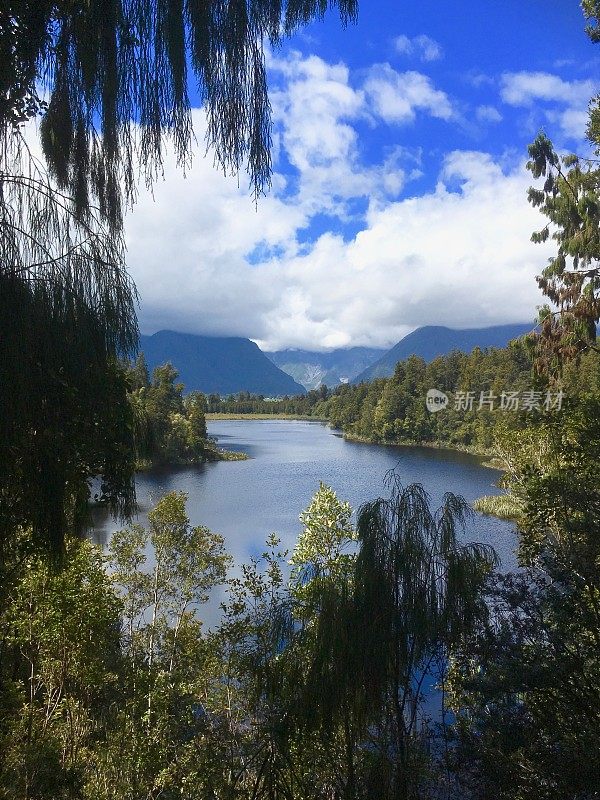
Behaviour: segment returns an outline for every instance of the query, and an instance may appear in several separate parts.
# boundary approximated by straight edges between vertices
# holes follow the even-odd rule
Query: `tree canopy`
[[[275,46],[302,23],[324,15],[328,4],[314,0],[261,0],[251,3],[241,0],[0,0],[0,408],[0,478],[2,485],[0,516],[0,547],[18,525],[31,526],[38,540],[60,549],[67,523],[81,516],[71,512],[87,498],[91,476],[100,475],[112,508],[128,514],[133,502],[132,424],[123,376],[115,379],[116,359],[134,354],[137,346],[136,291],[126,269],[122,227],[125,207],[134,202],[140,178],[150,185],[160,174],[166,146],[173,146],[180,167],[189,164],[193,141],[189,87],[194,78],[207,119],[207,143],[221,168],[232,173],[246,167],[255,196],[268,186],[270,178],[270,111],[265,70],[265,46]],[[331,0],[345,23],[356,15],[356,0]],[[31,138],[38,120],[42,156]]]
[[[70,192],[80,209],[88,207],[92,197],[113,228],[120,222],[122,192],[128,201],[134,196],[137,169],[152,181],[160,169],[166,138],[172,142],[180,164],[188,162],[192,140],[188,75],[193,75],[207,115],[207,140],[222,168],[236,171],[247,165],[254,190],[259,193],[270,181],[270,115],[264,59],[265,42],[274,47],[299,26],[325,13],[327,7],[338,7],[343,23],[357,16],[357,0],[261,0],[257,2],[214,0],[3,0],[0,9],[0,123],[6,135],[26,120],[42,113],[42,142],[48,166],[60,189]]]

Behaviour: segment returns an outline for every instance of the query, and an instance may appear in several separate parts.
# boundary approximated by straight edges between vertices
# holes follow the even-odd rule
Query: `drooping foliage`
[[[190,113],[189,80],[195,80],[207,114],[207,141],[222,168],[236,172],[247,164],[253,189],[259,192],[270,182],[270,115],[264,61],[265,41],[274,46],[299,26],[325,14],[327,4],[313,0],[308,2],[269,0],[256,2],[216,0],[74,0],[4,0],[0,9],[0,61],[1,87],[0,126],[7,134],[16,125],[42,111],[42,143],[49,168],[60,189],[72,195],[80,212],[94,202],[113,229],[120,225],[123,199],[132,200],[138,168],[151,181],[160,172],[166,137],[172,141],[180,165],[187,163],[193,138]],[[356,17],[357,0],[338,0],[327,5],[338,7],[343,23]]]
[[[47,296],[46,287],[34,284],[30,287],[16,281],[1,281],[0,308],[2,335],[2,358],[0,362],[0,542],[0,564],[3,560],[4,549],[18,526],[30,528],[36,543],[55,552],[61,550],[66,528],[79,532],[86,521],[86,504],[91,492],[91,480],[97,476],[100,486],[94,491],[116,516],[129,516],[134,506],[134,435],[131,409],[127,401],[127,382],[123,369],[107,350],[104,332],[92,311],[72,298],[63,296],[64,307],[58,319],[57,308]]]
[[[2,486],[0,537],[3,541],[17,524],[31,525],[37,540],[60,550],[70,506],[84,501],[89,479],[100,476],[113,509],[128,514],[133,504],[131,425],[126,400],[126,383],[116,363],[117,357],[133,351],[137,341],[134,287],[124,268],[121,237],[110,235],[95,212],[79,219],[68,196],[55,189],[40,162],[31,154],[19,132],[11,133],[15,143],[0,140],[0,408],[0,481]]]
[[[114,359],[134,354],[137,338],[135,287],[126,272],[122,231],[124,208],[133,201],[140,176],[150,184],[160,174],[167,141],[174,149],[180,166],[188,164],[193,140],[188,89],[193,73],[207,117],[207,144],[224,170],[235,172],[246,166],[256,195],[268,185],[270,173],[270,120],[264,60],[265,41],[273,45],[301,24],[326,13],[322,3],[211,0],[2,0],[0,7],[0,293],[2,300],[0,323],[0,417],[1,539],[22,522],[43,543],[61,549],[69,506],[80,504],[93,475],[101,475],[113,505],[126,513],[132,505],[132,462],[127,442],[131,434],[122,389],[98,394],[102,382],[113,386]],[[341,0],[337,5],[344,23],[356,15],[356,0]],[[39,458],[30,454],[43,437]],[[39,118],[41,151],[40,156],[35,126]],[[99,429],[93,436],[87,430],[87,421]],[[102,396],[104,418],[95,407]]]
[[[470,512],[464,500],[448,493],[436,513],[431,510],[428,496],[419,484],[403,488],[394,472],[390,476],[390,497],[369,502],[359,510],[357,527],[358,549],[352,578],[323,584],[321,600],[309,652],[309,665],[302,703],[308,706],[305,724],[331,733],[340,726],[354,751],[351,764],[363,763],[360,781],[348,767],[348,797],[417,798],[426,781],[427,743],[430,739],[424,697],[434,683],[444,680],[450,648],[487,613],[480,593],[487,577],[498,561],[492,549],[481,545],[461,545],[458,539]]]

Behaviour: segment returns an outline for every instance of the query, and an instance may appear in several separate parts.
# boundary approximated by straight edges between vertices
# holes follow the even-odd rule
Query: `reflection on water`
[[[364,502],[386,494],[383,477],[392,468],[396,468],[404,484],[420,482],[430,495],[434,504],[439,505],[445,492],[450,491],[461,495],[470,502],[484,494],[496,494],[499,472],[482,466],[478,458],[454,451],[411,447],[385,447],[347,442],[331,429],[318,422],[288,421],[237,420],[209,422],[209,432],[223,449],[244,451],[251,457],[245,461],[215,462],[192,468],[172,469],[139,474],[136,481],[139,508],[138,521],[145,525],[148,511],[163,493],[175,490],[188,493],[188,513],[193,524],[202,524],[224,536],[227,548],[238,564],[261,552],[266,536],[276,531],[285,548],[291,549],[300,531],[298,515],[306,507],[321,481],[331,485],[341,499],[348,500],[356,511]],[[514,567],[515,536],[511,523],[475,514],[464,539],[494,545],[507,569]],[[93,538],[102,545],[120,525],[101,509],[95,511]]]

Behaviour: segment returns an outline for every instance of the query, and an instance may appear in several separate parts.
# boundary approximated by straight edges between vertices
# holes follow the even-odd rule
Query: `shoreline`
[[[494,458],[493,452],[480,450],[463,446],[453,445],[446,443],[436,443],[424,441],[412,440],[404,440],[382,441],[347,433],[340,431],[345,440],[356,443],[369,444],[387,447],[419,447],[436,450],[447,450],[453,452],[466,454],[482,460],[482,466],[501,471],[503,471],[498,459]]]
[[[340,429],[332,426],[326,418],[317,416],[288,414],[232,413],[209,412],[205,414],[206,421],[240,421],[249,420],[266,421],[270,420],[293,421],[308,421],[324,423],[334,431],[339,431],[340,436],[349,442],[382,446],[387,447],[420,447],[438,450],[447,450],[452,452],[463,453],[481,459],[482,466],[499,471],[503,471],[501,463],[494,455],[493,451],[484,451],[464,446],[451,445],[446,443],[437,443],[413,440],[380,441],[347,433]]]

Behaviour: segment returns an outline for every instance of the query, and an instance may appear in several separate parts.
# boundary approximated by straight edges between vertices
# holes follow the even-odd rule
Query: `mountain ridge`
[[[351,382],[355,384],[393,375],[396,364],[412,355],[420,356],[427,362],[440,355],[445,355],[456,349],[469,354],[474,348],[504,347],[512,340],[534,329],[534,324],[516,323],[480,328],[453,329],[443,326],[422,326],[404,337],[381,357],[355,377]]]
[[[266,356],[272,360],[277,366],[300,383],[307,389],[315,389],[324,384],[331,388],[348,382],[386,352],[385,348],[374,348],[357,346],[349,348],[338,348],[331,351],[322,352],[288,348],[280,351],[265,352]]]
[[[251,340],[241,337],[214,337],[163,330],[150,335],[141,335],[139,348],[144,354],[150,371],[155,367],[169,360],[178,371],[181,381],[185,386],[186,391],[201,391],[205,393],[232,394],[243,391],[270,396],[278,396],[304,394],[305,388],[275,365]]]

